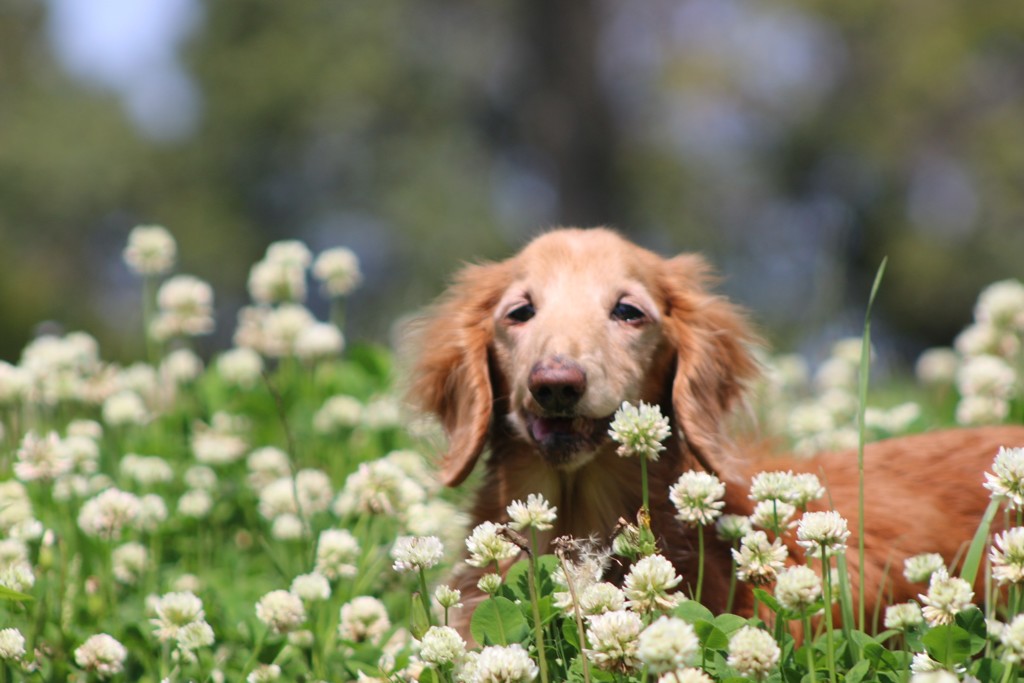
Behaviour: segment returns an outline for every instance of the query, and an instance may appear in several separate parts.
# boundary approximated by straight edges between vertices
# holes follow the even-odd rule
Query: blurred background
[[[14,360],[42,320],[94,333],[108,359],[141,358],[140,283],[120,260],[127,233],[136,223],[164,224],[179,240],[179,270],[207,279],[216,291],[219,328],[208,349],[228,346],[250,266],[274,239],[300,238],[316,250],[343,244],[359,254],[366,281],[350,300],[348,338],[386,341],[393,320],[432,301],[452,271],[465,261],[505,257],[546,226],[608,224],[663,254],[700,249],[720,268],[725,293],[749,308],[775,347],[817,353],[839,335],[860,333],[870,285],[882,256],[890,259],[875,315],[875,336],[891,357],[910,359],[924,346],[947,343],[970,320],[974,298],[983,285],[1024,271],[1024,16],[1015,0],[930,0],[831,2],[804,0],[540,0],[347,2],[340,0],[217,2],[198,0],[4,0],[0,8],[0,358]]]

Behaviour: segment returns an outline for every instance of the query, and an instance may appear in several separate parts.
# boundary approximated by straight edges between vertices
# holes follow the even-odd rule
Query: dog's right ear
[[[413,340],[418,357],[413,368],[410,392],[412,401],[421,409],[438,416],[449,440],[448,450],[441,460],[440,477],[445,485],[455,486],[466,479],[485,447],[491,423],[493,398],[488,355],[494,336],[494,310],[510,283],[508,266],[504,263],[467,266],[458,273],[454,283],[424,319],[415,323]]]

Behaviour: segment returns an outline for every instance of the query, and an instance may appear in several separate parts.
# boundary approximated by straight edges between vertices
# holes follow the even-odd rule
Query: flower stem
[[[534,626],[534,634],[540,673],[541,683],[548,683],[546,652],[543,629],[541,622],[535,563],[536,559],[536,530],[531,527],[531,540],[534,547],[527,560],[530,595]]]
[[[579,641],[581,648],[586,641],[585,636],[586,635],[573,577],[564,559],[559,554],[559,560],[566,580],[566,584],[572,600],[573,614],[575,619]],[[584,656],[581,659],[584,683],[591,683],[588,658]]]
[[[826,638],[826,655],[828,666],[830,683],[836,683],[836,673],[833,632],[832,593],[830,564],[826,544],[821,542],[821,553],[822,571],[824,582],[824,599],[825,607],[824,611],[826,624],[825,628]]]
[[[804,634],[803,635],[804,645],[807,651],[807,661],[810,678],[811,683],[815,683],[816,679],[815,662],[814,655],[813,638],[810,619],[807,608],[802,610],[802,622]]]
[[[695,595],[694,599],[699,603],[701,600],[704,571],[705,558],[704,537],[704,525],[698,525],[698,571]]]
[[[433,626],[434,622],[425,576],[424,568],[420,568],[418,572],[420,596],[429,626]]]

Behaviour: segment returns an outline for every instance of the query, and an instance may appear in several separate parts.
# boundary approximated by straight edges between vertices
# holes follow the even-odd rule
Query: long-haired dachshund
[[[620,457],[608,435],[610,419],[624,401],[657,404],[670,417],[673,435],[660,459],[650,465],[652,527],[662,551],[684,578],[682,590],[697,576],[696,536],[677,519],[668,498],[668,489],[685,469],[710,469],[727,483],[726,512],[750,514],[747,486],[751,474],[763,469],[801,469],[818,474],[827,491],[826,500],[848,520],[851,531],[848,558],[854,592],[859,591],[857,541],[858,478],[856,453],[825,454],[808,461],[763,458],[727,434],[730,415],[743,401],[745,389],[759,372],[752,350],[757,341],[741,309],[709,290],[710,269],[702,258],[690,253],[667,259],[637,246],[607,229],[560,229],[545,233],[508,261],[466,267],[421,324],[410,392],[420,407],[438,417],[450,442],[441,462],[441,477],[449,487],[462,483],[486,451],[485,472],[472,514],[473,523],[507,521],[506,505],[539,492],[559,509],[556,527],[542,536],[545,544],[559,535],[610,537],[620,519],[635,520],[642,501],[639,460]],[[999,447],[1024,445],[1024,426],[939,431],[870,444],[865,453],[866,498],[864,567],[868,616],[884,604],[908,600],[924,589],[903,579],[903,559],[915,554],[935,551],[951,563],[973,535],[990,497],[981,482]],[[702,600],[714,612],[724,611],[732,563],[727,544],[709,541]],[[470,611],[480,595],[475,587],[481,571],[465,567],[455,576]],[[750,614],[753,600],[749,592],[739,594],[733,611]],[[610,580],[621,580],[624,569],[612,567]]]

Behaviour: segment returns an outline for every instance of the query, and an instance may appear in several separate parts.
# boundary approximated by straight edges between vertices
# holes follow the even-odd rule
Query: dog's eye
[[[640,309],[627,303],[620,302],[612,309],[611,316],[614,319],[625,322],[637,322],[643,319],[646,315]]]
[[[532,303],[527,303],[513,309],[506,314],[506,318],[511,321],[518,323],[524,323],[534,317],[536,311]]]

